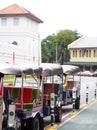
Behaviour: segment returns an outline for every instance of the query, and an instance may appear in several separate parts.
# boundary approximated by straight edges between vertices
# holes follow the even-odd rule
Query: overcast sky
[[[0,9],[5,8],[5,7],[10,5],[14,3],[18,4],[22,6],[27,9],[38,17],[45,22],[41,24],[40,25],[39,31],[40,33],[41,39],[46,38],[46,36],[51,35],[54,33],[56,33],[60,30],[65,29],[77,30],[80,34],[87,36],[89,36],[93,37],[97,36],[97,0],[0,0]]]

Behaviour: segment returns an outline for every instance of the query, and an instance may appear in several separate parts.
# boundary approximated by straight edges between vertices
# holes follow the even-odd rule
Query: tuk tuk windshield
[[[26,87],[38,87],[40,83],[40,79],[36,76],[25,76],[22,81],[22,77],[18,76],[15,77],[14,87],[23,87],[21,86]]]

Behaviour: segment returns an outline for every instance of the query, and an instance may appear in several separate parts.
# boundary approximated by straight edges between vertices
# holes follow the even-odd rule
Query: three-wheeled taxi
[[[43,80],[43,113],[44,117],[52,115],[51,116],[51,123],[58,122],[60,122],[62,118],[62,97],[63,85],[61,81],[61,83],[58,82],[58,78],[59,76],[62,82],[63,75],[63,73],[62,66],[57,64],[47,63],[43,63],[39,66],[41,66],[43,70],[42,74]]]
[[[2,121],[1,126],[2,124],[2,130],[42,130],[44,129],[43,122],[42,102],[42,81],[41,83],[42,78],[41,77],[42,73],[42,69],[41,67],[29,66],[28,67],[23,65],[7,65],[3,67],[0,67],[0,78],[5,80],[1,80],[1,87],[0,85],[1,91],[1,97],[3,97],[4,104],[3,105],[3,110]],[[12,83],[11,79],[14,79]],[[7,83],[7,79],[8,81],[10,83]]]
[[[70,65],[62,65],[64,78],[63,77],[64,81],[63,90],[63,94],[62,98],[63,104],[64,105],[72,104],[73,98],[75,101],[75,109],[79,109],[80,107],[80,92],[81,78],[82,77],[78,76],[79,71],[80,73],[80,68],[78,66]]]

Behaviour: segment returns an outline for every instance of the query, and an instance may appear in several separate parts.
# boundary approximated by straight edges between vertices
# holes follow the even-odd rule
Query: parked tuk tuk
[[[60,84],[58,81],[58,77],[62,78],[61,79],[61,81],[63,81],[63,70],[61,65],[49,63],[43,63],[39,66],[41,66],[43,70],[42,74],[43,80],[43,113],[44,117],[49,116],[51,116],[51,124],[53,124],[55,122],[61,122],[62,116],[62,96],[63,86],[62,82]]]
[[[82,77],[78,76],[79,71],[80,73],[80,68],[78,66],[68,65],[62,65],[64,78],[63,77],[64,81],[63,90],[63,94],[62,98],[63,104],[64,105],[72,104],[73,98],[75,101],[75,109],[79,109],[80,107],[80,90],[81,82],[81,78]]]
[[[44,130],[43,119],[42,105],[43,105],[42,99],[43,99],[42,95],[43,90],[42,89],[42,77],[41,79],[42,72],[42,68],[37,66],[36,68],[34,65],[30,66],[20,65],[4,65],[2,68],[0,64],[0,77],[1,81],[0,92],[0,103],[1,101],[0,111],[0,113],[2,109],[2,117],[0,114],[0,118],[2,118],[1,125],[0,125],[2,130]],[[4,81],[6,81],[6,77],[10,77],[13,78],[14,79],[13,82],[8,83]],[[2,103],[2,99],[3,101],[5,103]],[[8,79],[11,80],[10,78]]]

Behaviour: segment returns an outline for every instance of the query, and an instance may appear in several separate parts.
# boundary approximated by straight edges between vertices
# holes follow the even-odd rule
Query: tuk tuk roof
[[[31,65],[26,66],[28,65],[16,65],[4,64],[0,64],[0,73],[8,75],[24,75],[22,74],[29,75],[34,74],[39,75],[37,74],[42,74],[42,68],[34,65],[32,63],[32,67]]]
[[[42,67],[43,71],[43,75],[44,77],[58,75],[63,73],[63,71],[62,66],[58,64],[50,63],[42,63],[41,62],[40,67]]]
[[[78,66],[68,65],[62,65],[63,71],[63,72],[65,75],[74,74],[80,71],[80,68]]]

